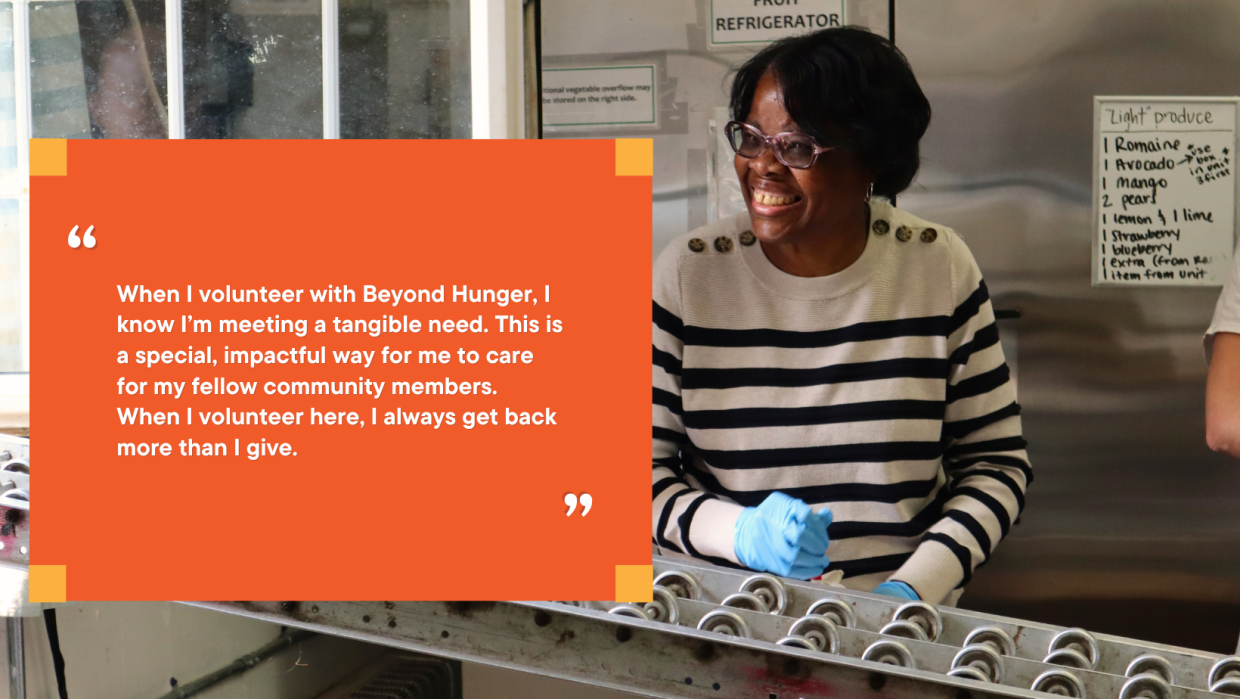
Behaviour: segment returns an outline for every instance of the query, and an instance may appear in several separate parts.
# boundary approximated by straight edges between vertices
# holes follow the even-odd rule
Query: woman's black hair
[[[738,70],[731,89],[730,105],[735,121],[746,121],[759,80],[769,71],[780,86],[784,107],[800,129],[824,145],[845,145],[859,156],[874,176],[873,194],[891,198],[908,187],[919,169],[919,141],[929,125],[931,109],[904,54],[888,40],[860,27],[830,28],[777,41],[753,56]],[[845,144],[828,135],[827,124],[836,124],[848,133]]]

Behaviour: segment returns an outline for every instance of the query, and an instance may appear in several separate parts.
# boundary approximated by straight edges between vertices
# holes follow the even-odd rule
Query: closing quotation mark
[[[84,245],[88,249],[96,247],[96,239],[92,236],[93,225],[87,229],[80,239],[77,233],[79,226],[75,225],[68,236],[68,243],[71,248],[76,249]]]
[[[569,507],[566,516],[571,516],[576,508],[579,501],[583,508],[580,516],[585,516],[590,510],[592,506],[592,497],[589,493],[584,493],[579,497],[572,493],[567,493],[564,497],[564,504]]]

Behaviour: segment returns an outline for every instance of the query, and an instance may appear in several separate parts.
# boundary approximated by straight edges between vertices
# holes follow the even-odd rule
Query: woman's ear
[[[868,182],[870,183],[871,193],[874,185],[877,181],[880,175],[871,164],[867,162],[862,162],[862,169]]]

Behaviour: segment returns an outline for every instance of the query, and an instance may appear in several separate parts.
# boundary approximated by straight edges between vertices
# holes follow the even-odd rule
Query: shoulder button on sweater
[[[933,228],[926,228],[921,233],[921,240],[926,243],[933,243],[937,238],[937,230]]]
[[[714,242],[714,246],[717,251],[721,253],[727,253],[731,251],[733,246],[733,243],[730,237],[724,236],[718,236]]]
[[[873,227],[874,232],[878,235],[883,235],[889,232],[890,228],[889,222],[881,219],[874,222]]]
[[[902,242],[906,242],[912,238],[912,230],[907,226],[902,225],[897,229],[895,234],[898,240]]]
[[[693,238],[688,241],[688,246],[690,250],[696,253],[699,253],[705,250],[706,246],[704,241],[698,238]]]
[[[751,230],[745,230],[740,234],[739,239],[740,243],[745,246],[749,246],[756,242],[756,238]]]

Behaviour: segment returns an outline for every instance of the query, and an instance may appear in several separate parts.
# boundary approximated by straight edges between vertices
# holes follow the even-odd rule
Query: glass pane
[[[322,111],[321,0],[183,0],[183,18],[187,138],[320,138],[322,134]]]
[[[339,32],[340,39],[341,138],[469,138],[471,133],[469,20],[469,0],[427,0],[420,2],[389,0],[364,0],[341,3]]]
[[[19,232],[19,211],[17,199],[0,199],[0,373],[25,371],[22,362],[22,314],[21,310],[22,292],[20,281],[21,264]]]
[[[165,138],[167,131],[164,7],[162,0],[92,0],[88,2],[54,1],[32,2],[30,15],[33,136],[38,137],[84,138]]]
[[[21,276],[18,201],[14,198],[19,188],[19,180],[16,132],[16,111],[12,4],[0,2],[0,191],[6,192],[0,199],[0,372],[22,372]]]
[[[11,3],[3,2],[0,6],[0,188],[18,187],[19,177],[17,144],[13,28],[13,13]],[[6,278],[0,273],[0,279]]]

